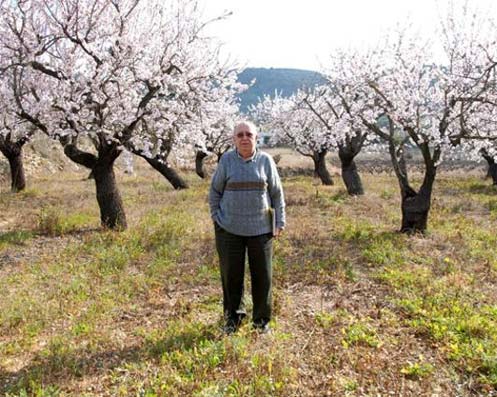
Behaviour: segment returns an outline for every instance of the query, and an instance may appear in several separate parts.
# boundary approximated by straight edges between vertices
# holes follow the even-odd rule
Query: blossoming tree
[[[272,133],[271,142],[276,143],[288,145],[302,155],[313,159],[314,165],[314,172],[316,176],[320,178],[322,183],[326,185],[333,185],[333,180],[326,166],[326,162],[325,158],[329,150],[335,146],[335,142],[308,108],[302,102],[309,95],[307,91],[300,90],[289,97],[275,96],[266,96],[255,105],[249,108],[254,118],[266,129]]]
[[[483,35],[476,31],[476,26],[470,29],[454,24],[445,26],[442,42],[446,57],[444,63],[435,63],[431,42],[424,42],[416,35],[400,34],[386,46],[382,55],[383,65],[378,64],[369,76],[365,73],[359,73],[372,110],[381,107],[381,111],[370,112],[369,117],[358,115],[359,119],[372,131],[387,142],[394,170],[399,183],[401,194],[402,222],[401,232],[423,232],[426,228],[432,193],[438,167],[451,150],[465,140],[489,139],[485,134],[477,136],[474,126],[480,122],[484,116],[478,112],[478,104],[487,103],[494,90],[493,72],[495,68],[495,46]],[[408,142],[418,148],[422,156],[424,167],[424,178],[418,190],[410,184],[404,156],[405,146]],[[357,63],[349,63],[348,70],[357,70]],[[383,126],[378,121],[381,116],[387,121]]]
[[[23,161],[23,148],[26,143],[30,141],[36,129],[28,123],[20,121],[15,115],[15,104],[12,103],[12,96],[7,95],[10,91],[9,85],[14,84],[14,77],[6,73],[1,73],[0,86],[0,151],[7,159],[9,163],[11,179],[11,192],[17,192],[22,191],[26,185],[26,180]]]
[[[203,21],[195,1],[189,0],[164,3],[158,0],[82,0],[48,0],[42,2],[30,0],[1,3],[0,35],[1,69],[21,76],[25,92],[14,91],[17,116],[27,121],[51,137],[59,139],[63,143],[65,155],[93,171],[102,224],[112,228],[126,228],[126,219],[122,201],[116,183],[113,166],[123,147],[136,150],[151,159],[162,160],[163,144],[179,131],[178,114],[184,111],[184,104],[178,99],[190,92],[192,83],[208,78],[217,69],[217,51],[212,39],[202,37],[202,30],[209,21]],[[92,142],[95,150],[87,151],[81,144],[85,139]]]

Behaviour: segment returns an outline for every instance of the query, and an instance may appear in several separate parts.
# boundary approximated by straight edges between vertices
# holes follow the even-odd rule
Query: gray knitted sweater
[[[241,157],[236,150],[231,150],[222,156],[212,180],[209,195],[209,201],[211,216],[222,228],[233,234],[244,236],[255,236],[271,232],[273,227],[272,220],[273,212],[275,217],[275,227],[280,228],[285,226],[285,205],[283,191],[275,163],[269,154],[257,150],[252,158],[246,160]]]

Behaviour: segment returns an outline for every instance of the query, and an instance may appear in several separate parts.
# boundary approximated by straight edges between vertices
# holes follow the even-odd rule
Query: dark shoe
[[[226,322],[226,323],[223,328],[223,333],[227,335],[230,335],[236,332],[237,331],[237,327],[231,322]]]
[[[235,333],[238,329],[241,324],[241,318],[233,319],[229,318],[231,319],[226,320],[225,324],[223,328],[223,332],[227,335],[229,335]]]
[[[253,324],[253,328],[261,334],[267,334],[271,332],[271,330],[270,326],[268,322],[263,322],[265,323],[255,323]]]

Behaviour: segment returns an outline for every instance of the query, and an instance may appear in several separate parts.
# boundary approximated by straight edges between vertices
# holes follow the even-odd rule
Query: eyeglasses
[[[241,139],[242,138],[245,136],[246,137],[250,139],[253,138],[254,134],[251,132],[238,132],[236,135],[236,137]]]

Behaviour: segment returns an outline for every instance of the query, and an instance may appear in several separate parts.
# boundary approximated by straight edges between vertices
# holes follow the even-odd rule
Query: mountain
[[[300,88],[311,87],[325,82],[324,77],[317,72],[313,71],[298,69],[276,68],[245,68],[238,76],[238,81],[245,84],[250,84],[255,78],[255,83],[246,91],[240,94],[241,106],[241,111],[246,112],[249,106],[257,103],[259,99],[266,95],[274,96],[276,92],[284,96],[290,96]]]

